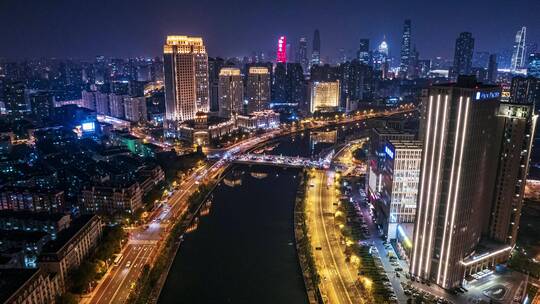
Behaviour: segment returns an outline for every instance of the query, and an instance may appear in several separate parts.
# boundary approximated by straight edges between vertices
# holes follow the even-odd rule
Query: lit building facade
[[[425,118],[422,122],[423,146],[422,164],[418,194],[417,210],[410,273],[414,276],[433,282],[447,289],[461,285],[469,262],[468,258],[474,257],[482,235],[489,219],[489,212],[494,193],[501,134],[497,117],[499,106],[500,90],[498,86],[484,85],[477,83],[475,77],[459,77],[457,83],[430,87]]]
[[[382,174],[381,204],[379,205],[381,212],[379,212],[384,232],[387,236],[388,240],[396,239],[397,235],[397,226],[401,223],[414,223],[416,211],[416,207],[422,150],[422,145],[420,141],[389,141],[384,145],[385,161]]]
[[[244,96],[244,90],[243,81],[240,69],[230,67],[226,67],[221,69],[219,76],[219,116],[225,118],[230,118],[236,114],[243,112]]]
[[[340,92],[340,85],[339,81],[329,81],[325,82],[313,82],[311,85],[311,99],[310,112],[313,113],[316,111],[335,111],[339,108]]]
[[[269,108],[271,88],[270,87],[270,81],[271,79],[270,72],[267,67],[250,67],[248,73],[246,88],[246,94],[248,113],[251,113],[265,110]]]
[[[205,112],[209,111],[208,65],[208,58],[202,38],[198,37],[178,36],[168,36],[164,49],[165,102],[165,108],[166,112],[165,119],[166,135],[170,136],[174,136],[174,132],[177,128],[179,123],[186,120],[195,118],[195,114],[199,111]]]

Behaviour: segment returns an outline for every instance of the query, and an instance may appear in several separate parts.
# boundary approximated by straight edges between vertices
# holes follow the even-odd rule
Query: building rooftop
[[[0,240],[11,241],[22,241],[31,242],[33,243],[38,242],[49,235],[47,233],[39,231],[34,231],[12,230],[0,230]]]
[[[421,149],[423,145],[421,140],[389,140],[393,147],[397,149]]]
[[[4,219],[13,218],[22,220],[43,221],[57,221],[61,220],[64,216],[69,216],[68,214],[58,213],[38,212],[22,211],[4,210],[0,210],[0,219]]]
[[[99,216],[91,214],[89,215],[83,215],[73,220],[69,228],[65,229],[58,234],[56,239],[47,243],[42,250],[42,254],[54,254],[58,252],[74,238],[84,226],[96,219]]]
[[[499,89],[499,85],[494,85],[486,84],[477,81],[476,76],[472,75],[459,75],[458,78],[457,82],[455,82],[439,84],[434,85],[434,87],[454,87],[459,88],[482,89],[486,89],[495,88]]]

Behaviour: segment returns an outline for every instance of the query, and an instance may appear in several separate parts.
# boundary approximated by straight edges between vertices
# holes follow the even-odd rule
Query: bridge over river
[[[287,167],[302,168],[306,167],[311,168],[326,168],[328,165],[326,159],[314,160],[308,158],[277,155],[253,154],[242,154],[231,156],[231,161],[235,163],[244,164],[252,164],[269,165],[283,167]]]

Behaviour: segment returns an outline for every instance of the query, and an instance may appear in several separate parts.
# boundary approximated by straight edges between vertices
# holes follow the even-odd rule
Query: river
[[[187,234],[175,259],[159,299],[159,303],[308,303],[294,243],[293,217],[294,201],[298,185],[298,177],[299,169],[287,169],[268,167],[235,166],[226,176],[223,182],[214,191],[209,213],[201,218],[196,230]],[[364,128],[363,124],[346,127],[339,127],[316,131],[309,131],[285,137],[269,144],[267,149],[257,152],[294,156],[317,157],[348,136]]]

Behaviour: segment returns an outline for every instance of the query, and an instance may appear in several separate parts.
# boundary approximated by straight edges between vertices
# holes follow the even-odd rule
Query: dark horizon
[[[516,31],[523,26],[527,26],[527,43],[540,41],[540,19],[535,15],[540,9],[540,1],[526,0],[516,10],[506,1],[471,1],[459,0],[451,2],[439,3],[417,0],[397,3],[366,1],[352,3],[340,0],[332,2],[316,0],[305,3],[278,0],[273,2],[240,0],[234,4],[205,0],[184,2],[165,0],[158,4],[140,0],[98,1],[85,2],[60,0],[55,2],[34,0],[24,1],[4,0],[0,5],[0,27],[3,31],[0,57],[16,60],[44,57],[91,59],[98,55],[110,57],[147,57],[160,56],[165,38],[168,34],[202,36],[210,56],[232,57],[237,56],[249,56],[254,51],[267,53],[274,50],[279,35],[286,35],[294,52],[299,37],[307,37],[310,52],[312,47],[313,31],[319,28],[321,37],[321,58],[335,58],[340,48],[355,54],[360,38],[370,38],[370,49],[374,49],[386,35],[392,57],[398,58],[404,19],[412,19],[412,45],[417,47],[421,58],[440,56],[452,59],[455,39],[461,31],[471,31],[476,41],[475,51],[499,52],[512,47]]]

